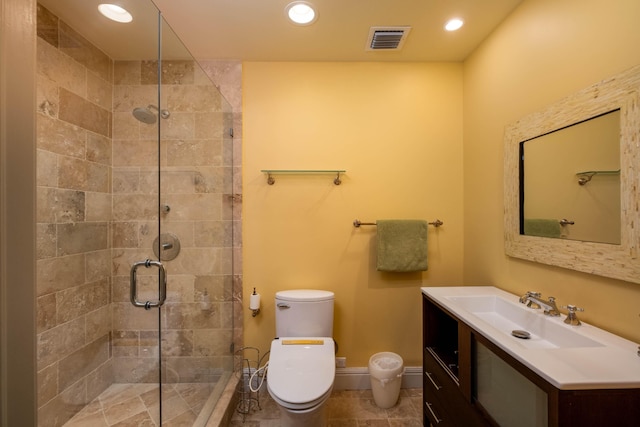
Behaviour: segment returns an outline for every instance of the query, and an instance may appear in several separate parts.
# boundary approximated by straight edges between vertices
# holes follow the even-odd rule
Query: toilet
[[[335,344],[332,337],[333,325],[334,292],[302,289],[281,291],[277,292],[275,297],[276,309],[276,337],[271,344],[267,377],[268,392],[281,409],[281,427],[306,426],[320,427],[326,425],[326,403],[332,391],[335,375]]]

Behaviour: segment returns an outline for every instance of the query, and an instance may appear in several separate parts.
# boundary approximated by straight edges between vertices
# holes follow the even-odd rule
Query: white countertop
[[[568,329],[567,333],[576,333],[597,342],[596,346],[560,348],[543,348],[525,347],[522,340],[511,336],[510,331],[505,331],[482,318],[480,313],[474,314],[457,301],[456,297],[485,296],[496,296],[516,305],[516,309],[533,310],[518,302],[520,297],[491,286],[467,286],[463,287],[422,287],[421,291],[500,348],[525,365],[559,389],[596,389],[619,388],[640,388],[640,358],[637,354],[638,344],[625,339],[583,322],[579,327],[564,324],[565,314],[560,317],[545,316],[541,310],[535,310],[536,314],[545,322],[554,322],[560,327]],[[559,307],[564,303],[559,302]]]

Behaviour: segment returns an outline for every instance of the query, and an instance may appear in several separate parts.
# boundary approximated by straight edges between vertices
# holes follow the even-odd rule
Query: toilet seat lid
[[[267,380],[270,391],[283,401],[295,404],[300,404],[314,401],[326,394],[332,388],[335,376],[335,365],[334,342],[332,338],[322,337],[281,337],[272,341],[268,367]]]
[[[333,300],[335,296],[333,292],[323,290],[301,289],[294,290],[277,291],[274,298],[278,300],[296,302],[313,302]]]

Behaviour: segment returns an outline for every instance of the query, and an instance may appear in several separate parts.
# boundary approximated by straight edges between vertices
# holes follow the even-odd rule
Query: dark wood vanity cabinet
[[[465,427],[502,425],[492,417],[492,411],[503,416],[501,406],[508,407],[505,412],[514,412],[510,422],[503,422],[503,425],[523,426],[528,425],[555,427],[574,426],[581,427],[640,426],[640,389],[584,390],[559,390],[467,325],[423,293],[423,374],[424,426],[448,426]],[[483,385],[492,374],[502,378],[503,383],[520,385],[531,392],[518,402],[518,391],[512,393],[502,390],[495,396],[488,398],[482,397],[487,387]],[[502,370],[497,374],[484,366],[489,358],[490,367]],[[483,407],[483,398],[487,401]]]

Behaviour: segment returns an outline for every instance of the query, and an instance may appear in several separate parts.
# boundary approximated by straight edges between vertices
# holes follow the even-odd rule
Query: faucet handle
[[[576,326],[579,326],[581,323],[576,314],[577,311],[583,312],[584,310],[583,308],[577,307],[578,306],[568,304],[568,305],[561,307],[568,310],[567,318],[564,321],[564,323]]]

